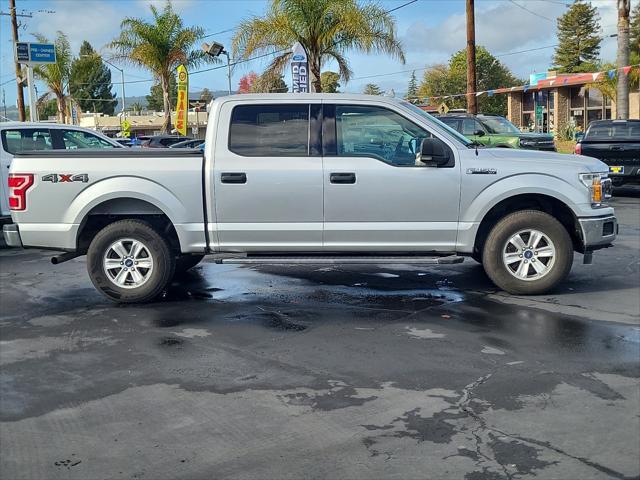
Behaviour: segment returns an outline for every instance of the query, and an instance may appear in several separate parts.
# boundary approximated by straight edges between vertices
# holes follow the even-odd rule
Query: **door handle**
[[[221,183],[234,184],[245,184],[247,181],[246,173],[240,172],[231,172],[227,173],[221,173]]]
[[[356,184],[356,177],[355,173],[330,173],[330,183],[335,184]]]

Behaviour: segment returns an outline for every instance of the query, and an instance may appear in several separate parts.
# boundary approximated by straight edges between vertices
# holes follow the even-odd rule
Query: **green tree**
[[[620,74],[624,75],[624,73],[617,70],[616,64],[612,63],[606,63],[599,66],[599,70],[604,71],[604,74],[600,76],[599,81],[586,84],[590,88],[596,88],[606,97],[616,102],[617,92],[617,79]],[[640,86],[640,71],[637,69],[632,69],[629,75],[629,85],[630,91],[637,91]],[[630,56],[630,63],[634,65],[640,63],[640,54],[633,52]],[[615,72],[613,78],[609,77],[608,72],[614,70]]]
[[[250,92],[255,93],[284,93],[288,92],[288,87],[284,80],[282,75],[271,71],[265,71],[262,75],[258,76],[251,86],[250,88]]]
[[[42,100],[46,99],[52,96],[55,97],[57,103],[58,119],[61,123],[66,123],[67,114],[68,88],[72,58],[71,50],[68,39],[64,33],[58,31],[55,41],[56,62],[52,64],[45,64],[36,66],[33,70],[36,78],[42,81],[46,84],[48,91],[42,98]],[[36,33],[35,36],[40,43],[49,43],[46,37]]]
[[[322,92],[333,93],[339,93],[338,87],[339,89],[341,86],[339,82],[341,76],[337,73],[332,71],[326,71],[321,73],[321,84]]]
[[[112,93],[111,71],[102,61],[100,57],[88,42],[84,41],[81,45],[78,58],[74,59],[71,65],[69,89],[71,95],[82,111],[98,112],[108,115],[113,115],[117,102],[116,95]]]
[[[436,65],[426,70],[418,91],[418,97],[440,97],[460,94],[466,92],[466,49],[453,54],[448,65]],[[515,86],[521,83],[509,70],[482,46],[476,46],[476,65],[477,91],[487,91],[505,87]],[[502,94],[493,95],[483,94],[478,99],[479,113],[505,115],[507,111],[507,96]],[[451,108],[466,108],[466,97],[463,95],[441,100]]]
[[[164,92],[161,84],[156,84],[150,87],[150,94],[146,96],[147,108],[152,111],[164,111]],[[177,82],[175,74],[171,74],[169,78],[169,105],[171,106],[175,105],[177,97]]]
[[[378,85],[372,83],[368,83],[365,87],[363,91],[364,94],[371,95],[382,95],[382,92],[383,93]]]
[[[406,96],[405,98],[409,100],[416,100],[418,95],[418,88],[417,79],[415,73],[415,71],[413,71],[410,78],[407,91]]]
[[[213,99],[213,95],[209,89],[205,88],[204,88],[200,94],[199,99],[201,101],[208,105]]]
[[[558,41],[553,60],[555,65],[555,69],[563,73],[572,73],[596,71],[599,57],[601,38],[599,33],[600,25],[597,8],[581,0],[575,0],[568,10],[557,21],[557,31]]]
[[[184,27],[182,18],[174,12],[171,2],[167,0],[162,10],[158,10],[154,5],[150,5],[152,21],[128,17],[121,22],[121,31],[119,36],[111,42],[110,47],[116,51],[116,58],[142,68],[149,70],[156,78],[162,90],[164,121],[161,132],[168,132],[171,128],[171,113],[170,82],[175,70],[180,64],[184,64],[187,68],[196,66],[204,62],[217,61],[199,48],[199,42],[204,34],[204,29],[200,27]]]
[[[640,3],[637,3],[631,15],[630,30],[630,48],[631,54],[635,54],[640,56]]]
[[[140,103],[139,102],[135,102],[130,105],[127,109],[129,111],[133,112],[134,115],[140,115],[143,110],[144,110],[144,106]]]
[[[275,50],[278,54],[266,70],[282,73],[289,62],[291,55],[291,46],[296,42],[300,42],[307,52],[312,83],[316,92],[322,92],[321,75],[321,64],[333,60],[338,64],[340,77],[347,82],[352,74],[346,55],[347,51],[353,50],[365,53],[385,53],[397,58],[404,63],[404,53],[395,32],[395,19],[378,5],[371,3],[362,6],[357,0],[271,0],[271,5],[264,16],[255,16],[241,22],[233,38],[232,47],[235,58],[245,59],[258,54],[270,53]]]

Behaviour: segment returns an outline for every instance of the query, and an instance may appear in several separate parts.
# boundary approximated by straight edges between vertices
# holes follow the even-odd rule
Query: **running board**
[[[464,257],[452,255],[446,256],[333,256],[281,256],[283,257],[253,255],[255,256],[235,257],[228,257],[216,258],[216,263],[229,264],[267,264],[324,265],[367,264],[426,264],[431,265],[454,264],[463,263]]]

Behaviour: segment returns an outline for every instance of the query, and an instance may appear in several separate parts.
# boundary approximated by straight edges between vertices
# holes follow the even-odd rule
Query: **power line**
[[[517,3],[515,0],[509,0],[510,3],[526,11],[531,14],[543,19],[549,21],[553,23],[556,23],[556,21],[548,17],[541,15],[534,11],[529,9],[526,7]]]

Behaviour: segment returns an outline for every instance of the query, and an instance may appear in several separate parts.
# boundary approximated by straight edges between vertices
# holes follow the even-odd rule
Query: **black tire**
[[[509,293],[526,295],[541,294],[549,291],[566,278],[572,266],[574,253],[572,241],[567,231],[561,223],[549,214],[535,210],[524,210],[507,215],[498,222],[489,233],[483,248],[482,262],[486,273],[496,286]],[[503,254],[509,240],[517,233],[528,229],[535,229],[548,237],[555,248],[555,257],[547,273],[537,279],[525,280],[516,277],[509,269],[503,260]],[[525,267],[528,272],[535,272],[534,264]],[[538,258],[539,262],[547,259]]]
[[[175,257],[165,239],[150,225],[143,221],[130,219],[114,222],[104,228],[95,236],[90,245],[87,254],[87,267],[90,278],[96,288],[107,297],[121,303],[142,303],[151,301],[161,294],[172,279],[175,267]],[[120,240],[125,239],[137,240],[143,244],[152,260],[153,268],[147,271],[148,277],[139,287],[132,286],[125,288],[119,286],[111,280],[105,269],[103,262],[111,245]]]
[[[175,269],[175,273],[178,274],[185,272],[199,264],[203,260],[205,256],[203,255],[196,255],[184,254],[186,255],[181,255],[176,258]]]

